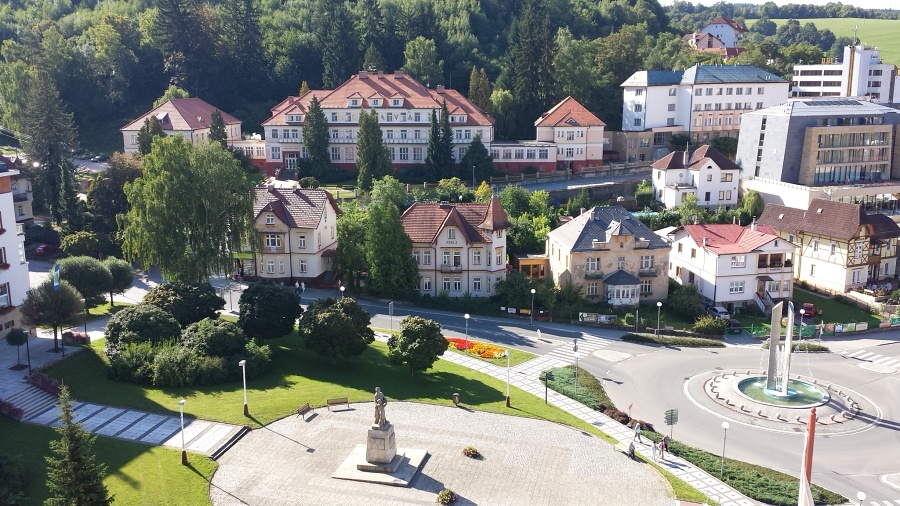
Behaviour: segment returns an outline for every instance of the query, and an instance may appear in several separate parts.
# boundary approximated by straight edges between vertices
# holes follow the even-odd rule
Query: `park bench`
[[[329,411],[332,406],[343,405],[347,405],[348,410],[350,408],[348,398],[333,398],[326,400],[326,404]]]
[[[305,420],[305,414],[312,412],[314,412],[314,410],[310,405],[308,402],[303,404],[296,410],[296,414],[303,417],[303,420]]]

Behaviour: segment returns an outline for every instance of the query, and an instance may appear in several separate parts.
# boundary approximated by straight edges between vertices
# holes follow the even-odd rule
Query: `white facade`
[[[793,284],[792,260],[795,246],[775,235],[767,234],[768,239],[748,252],[734,247],[735,252],[717,253],[712,247],[704,246],[702,237],[699,244],[692,235],[681,227],[674,231],[668,275],[684,285],[695,284],[701,296],[715,305],[723,306],[730,310],[765,299],[767,294],[769,300],[792,297]],[[706,225],[713,230],[717,225]]]
[[[12,177],[19,175],[19,171],[12,168],[12,164],[1,165],[4,169],[0,174],[0,328],[22,327],[21,317],[18,308],[24,301],[30,288],[28,263],[25,258],[24,235],[21,224],[17,224],[12,189]]]
[[[212,113],[217,109],[213,106],[198,98],[184,98],[182,99],[170,99],[134,120],[120,130],[123,136],[123,147],[125,153],[133,153],[139,151],[138,134],[146,120],[153,116],[159,120],[162,131],[168,136],[180,135],[192,143],[197,143],[208,140]],[[227,113],[220,111],[223,119],[228,144],[242,139],[241,121]]]
[[[728,23],[726,19],[718,18],[703,28],[700,32],[710,34],[716,37],[723,43],[725,47],[736,47],[738,41],[742,39],[743,31],[736,28],[735,29],[734,22]]]
[[[896,65],[882,62],[879,50],[862,46],[845,46],[843,55],[843,59],[839,61],[826,60],[817,64],[799,64],[794,66],[791,93],[791,97],[868,97],[875,101],[885,103],[895,103],[900,101],[900,81]]]
[[[655,199],[669,209],[679,206],[689,194],[696,195],[698,205],[714,210],[720,206],[731,208],[737,207],[740,172],[740,168],[732,162],[708,146],[703,146],[690,156],[684,152],[673,152],[652,165],[651,181]]]

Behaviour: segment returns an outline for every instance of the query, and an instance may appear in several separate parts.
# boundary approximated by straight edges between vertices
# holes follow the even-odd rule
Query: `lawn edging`
[[[694,347],[702,348],[705,347],[726,347],[723,341],[713,339],[694,337],[679,337],[657,336],[652,334],[634,333],[625,333],[621,338],[622,341],[637,343],[653,344],[667,346]]]

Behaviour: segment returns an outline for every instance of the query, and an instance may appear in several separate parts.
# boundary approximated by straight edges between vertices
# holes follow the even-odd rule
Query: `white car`
[[[717,306],[708,308],[708,314],[716,319],[725,320],[730,320],[730,314],[724,307]]]

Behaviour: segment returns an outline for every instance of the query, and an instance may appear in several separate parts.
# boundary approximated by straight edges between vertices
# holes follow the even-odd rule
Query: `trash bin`
[[[453,393],[452,396],[452,398],[454,405],[458,406],[458,405],[460,401],[460,394],[458,393]]]

